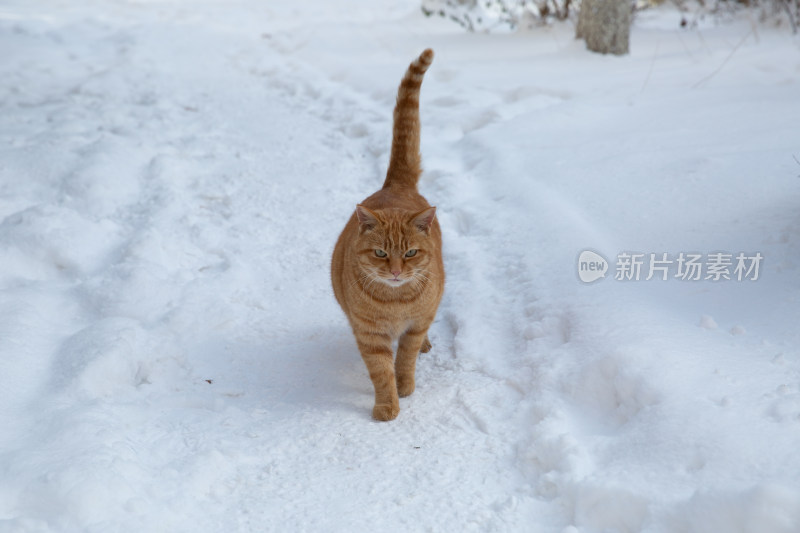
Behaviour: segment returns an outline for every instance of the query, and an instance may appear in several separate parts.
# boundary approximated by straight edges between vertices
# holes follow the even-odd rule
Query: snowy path
[[[662,29],[657,18],[642,17],[631,57],[620,60],[587,55],[563,27],[520,36],[465,35],[444,21],[422,19],[415,1],[268,6],[242,0],[234,3],[97,3],[34,9],[19,0],[0,10],[0,46],[9,53],[0,67],[0,408],[0,530],[17,531],[569,531],[797,531],[800,523],[800,378],[797,271],[800,236],[796,172],[797,42],[765,31],[748,41],[727,68],[709,79],[746,28],[737,26],[684,35]],[[328,261],[336,236],[356,203],[380,184],[386,164],[394,90],[406,65],[426,45],[438,53],[423,89],[423,193],[438,207],[446,244],[447,292],[430,337],[435,347],[418,364],[418,388],[392,424],[371,421],[372,387],[328,282]],[[757,283],[604,282],[586,287],[575,278],[575,257],[584,248],[616,252],[761,251],[769,262]],[[718,329],[697,328],[703,314],[715,317]]]

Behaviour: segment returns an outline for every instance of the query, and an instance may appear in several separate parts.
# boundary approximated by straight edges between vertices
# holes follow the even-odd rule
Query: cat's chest
[[[366,309],[360,309],[361,313],[355,313],[361,315],[367,322],[372,324],[375,329],[387,334],[394,338],[398,337],[408,330],[422,318],[426,315],[424,307],[415,302],[403,303],[405,304],[387,303],[382,305],[373,303]]]
[[[415,320],[405,319],[392,324],[390,334],[393,338],[397,338],[411,328]]]

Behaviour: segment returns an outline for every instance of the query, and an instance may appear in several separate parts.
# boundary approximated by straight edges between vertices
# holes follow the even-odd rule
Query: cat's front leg
[[[397,378],[397,388],[400,397],[405,397],[411,395],[415,389],[415,370],[417,358],[420,351],[425,345],[427,341],[427,334],[428,324],[421,328],[420,326],[414,325],[399,338],[398,349],[395,365],[395,370]],[[430,348],[429,342],[426,348]]]
[[[399,402],[394,369],[391,337],[387,334],[354,331],[358,347],[367,368],[375,390],[375,403],[372,415],[376,420],[386,421],[395,419],[399,413]]]

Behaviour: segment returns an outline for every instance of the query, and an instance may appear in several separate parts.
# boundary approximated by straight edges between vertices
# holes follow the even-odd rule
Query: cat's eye
[[[384,258],[387,256],[387,253],[384,251],[380,249],[375,249],[375,254],[377,257]]]
[[[414,257],[417,253],[417,249],[411,249],[406,252],[405,256],[411,258],[409,257]]]

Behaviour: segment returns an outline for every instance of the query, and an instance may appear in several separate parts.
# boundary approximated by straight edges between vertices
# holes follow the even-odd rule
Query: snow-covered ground
[[[680,31],[678,14],[668,11],[639,14],[626,58],[590,54],[565,25],[508,35],[465,34],[458,25],[421,15],[418,1],[4,1],[0,11],[0,532],[438,531],[791,533],[800,529],[800,182],[800,40],[750,21]],[[356,203],[380,186],[388,159],[392,107],[398,82],[410,60],[429,45],[437,54],[422,91],[424,173],[420,190],[437,207],[446,245],[447,291],[431,333],[434,349],[420,358],[416,390],[391,424],[371,420],[372,387],[328,280],[328,264],[335,239]],[[648,254],[732,253],[731,281],[644,280],[614,280],[622,252]],[[610,261],[606,278],[587,285],[578,279],[578,255],[591,249]],[[732,270],[738,253],[763,256],[758,279],[737,280]]]

